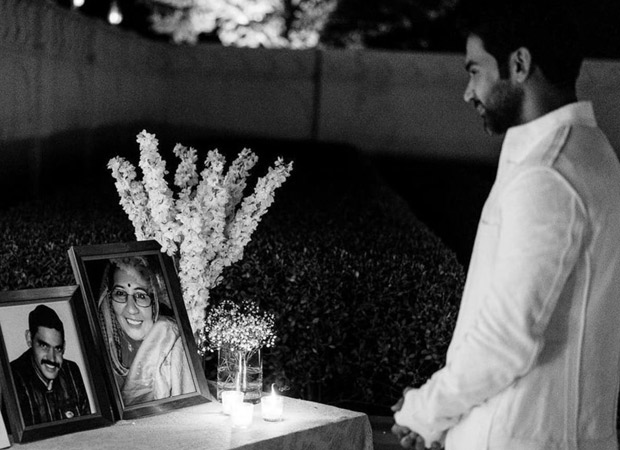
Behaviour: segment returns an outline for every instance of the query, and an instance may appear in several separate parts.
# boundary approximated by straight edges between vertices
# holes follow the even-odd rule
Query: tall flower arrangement
[[[112,158],[108,164],[114,178],[121,205],[132,223],[137,240],[153,239],[160,243],[163,252],[178,258],[181,287],[191,326],[201,349],[204,341],[205,310],[208,304],[209,290],[220,282],[223,269],[242,258],[243,252],[260,220],[273,202],[275,190],[283,184],[292,171],[292,163],[285,164],[279,157],[265,175],[258,179],[253,192],[244,198],[248,175],[259,159],[250,149],[243,149],[225,171],[226,159],[216,150],[208,151],[202,171],[197,170],[197,150],[177,144],[173,151],[180,161],[174,176],[174,191],[165,180],[166,164],[158,152],[158,141],[154,135],[143,131],[136,136],[140,149],[139,166],[142,172],[142,180],[138,179],[135,166],[122,157]]]

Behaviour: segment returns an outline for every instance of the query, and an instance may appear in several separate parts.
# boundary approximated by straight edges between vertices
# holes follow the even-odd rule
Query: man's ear
[[[520,47],[510,55],[510,73],[511,77],[514,81],[521,82],[525,81],[531,74],[533,70],[530,50],[525,47]]]
[[[32,338],[30,330],[26,330],[25,332],[25,336],[28,347],[32,347]]]

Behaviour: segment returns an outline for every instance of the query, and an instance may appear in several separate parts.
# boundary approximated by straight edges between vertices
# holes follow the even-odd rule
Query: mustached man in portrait
[[[78,365],[64,357],[66,346],[63,324],[56,312],[46,305],[38,305],[28,316],[28,328],[25,333],[26,342],[29,348],[20,356],[10,363],[21,413],[25,426],[61,420],[91,414],[89,402],[83,379]]]

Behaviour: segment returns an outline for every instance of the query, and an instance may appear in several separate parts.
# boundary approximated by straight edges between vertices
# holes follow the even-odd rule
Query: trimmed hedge
[[[263,308],[274,311],[279,338],[274,347],[264,351],[265,383],[287,384],[291,396],[381,413],[399,397],[404,386],[421,384],[442,365],[453,328],[465,276],[453,253],[424,225],[415,218],[404,201],[385,185],[365,159],[350,149],[333,146],[318,146],[307,143],[259,143],[252,147],[261,157],[261,164],[271,163],[277,153],[295,161],[292,176],[276,194],[276,201],[259,226],[241,262],[225,270],[223,283],[211,292],[212,300],[248,298],[258,300]],[[39,201],[25,202],[0,212],[0,289],[7,290],[75,284],[66,252],[70,246],[134,240],[131,226],[119,205],[111,176],[100,184],[71,187]],[[210,377],[214,376],[215,355],[207,356],[205,369]],[[214,146],[203,143],[190,143],[203,152]],[[241,147],[233,144],[219,150],[237,152]],[[257,175],[265,172],[257,167]]]

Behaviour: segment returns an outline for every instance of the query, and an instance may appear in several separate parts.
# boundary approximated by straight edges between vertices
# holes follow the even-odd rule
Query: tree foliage
[[[321,43],[331,47],[375,48],[407,50],[412,49],[453,49],[459,42],[454,22],[457,0],[367,0],[363,3],[356,0],[341,0],[329,18],[321,38]]]
[[[275,47],[306,48],[316,46],[319,41],[319,35],[330,12],[335,6],[337,0],[150,0],[152,29],[157,33],[168,34],[175,43],[195,43],[202,39],[218,41],[225,45],[231,45],[243,47]]]
[[[311,48],[320,44],[330,47],[360,47],[397,49],[454,48],[457,42],[454,24],[454,12],[457,0],[366,0],[362,2],[355,0],[141,0],[150,6],[150,20],[152,30],[163,35],[169,35],[175,43],[192,43],[209,40],[224,44],[245,47],[270,47]]]

